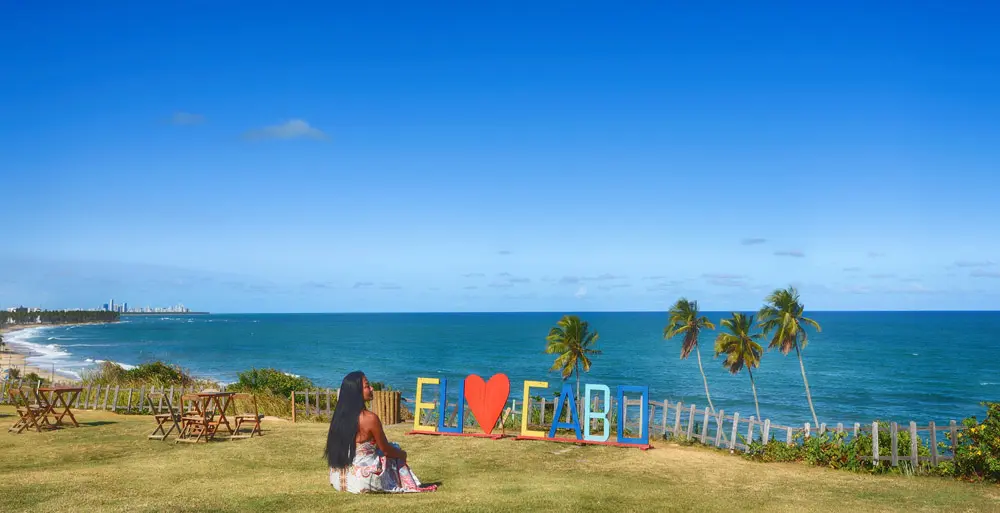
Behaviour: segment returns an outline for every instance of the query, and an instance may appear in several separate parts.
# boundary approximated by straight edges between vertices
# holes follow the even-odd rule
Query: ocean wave
[[[991,386],[1000,385],[1000,383],[992,382],[981,382],[980,385],[983,386]]]
[[[41,326],[16,331],[4,336],[4,340],[13,350],[26,355],[25,364],[47,371],[53,369],[57,374],[79,380],[81,377],[78,371],[92,366],[103,361],[95,361],[91,359],[75,359],[73,354],[66,348],[84,346],[112,346],[116,344],[57,344],[50,341],[71,341],[76,339],[64,337],[49,337],[45,336],[46,331],[59,328],[68,329],[76,326]],[[132,366],[123,365],[123,368],[132,368]]]

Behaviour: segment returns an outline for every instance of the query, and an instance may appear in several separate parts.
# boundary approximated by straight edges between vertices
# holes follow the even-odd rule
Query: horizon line
[[[380,315],[403,314],[524,314],[528,313],[547,314],[602,313],[661,313],[666,314],[669,310],[508,310],[478,311],[432,310],[400,310],[398,311],[304,311],[294,312],[290,311],[280,312],[271,311],[249,312],[207,312],[207,315]],[[808,312],[831,313],[1000,313],[1000,309],[889,309],[855,310],[829,309],[815,309]],[[704,310],[705,313],[745,312],[754,312],[758,309],[726,309],[722,310]]]

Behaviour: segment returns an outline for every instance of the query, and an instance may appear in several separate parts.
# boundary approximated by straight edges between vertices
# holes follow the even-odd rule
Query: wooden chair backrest
[[[25,387],[12,387],[8,390],[8,394],[12,402],[18,410],[29,408],[32,404],[27,393],[25,393]]]

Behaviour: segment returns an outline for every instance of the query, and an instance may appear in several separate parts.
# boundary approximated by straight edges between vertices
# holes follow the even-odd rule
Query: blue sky
[[[137,304],[184,304],[217,312],[659,310],[681,295],[698,299],[706,310],[755,309],[770,289],[796,283],[809,309],[1000,309],[1000,192],[1000,36],[992,25],[1000,9],[991,5],[808,3],[619,6],[610,2],[457,4],[370,3],[302,6],[180,2],[107,4],[100,8],[34,2],[5,7],[0,20],[0,50],[6,78],[0,82],[0,144],[7,237],[0,251],[0,291],[0,303],[57,307],[97,306],[111,297]]]

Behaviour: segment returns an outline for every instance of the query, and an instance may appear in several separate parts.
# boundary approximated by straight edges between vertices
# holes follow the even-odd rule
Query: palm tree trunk
[[[580,383],[579,364],[577,361],[575,370],[577,381],[576,394],[575,401],[576,399],[578,417],[577,421],[582,425],[582,422],[580,418],[580,407],[581,403],[580,392]]]
[[[704,383],[707,401],[708,401],[710,410],[714,412],[714,405],[713,405],[710,397],[709,388],[707,382],[707,378],[704,372],[700,355],[700,350],[696,344],[695,348],[700,371],[702,375]]]
[[[812,415],[814,426],[819,426],[818,419],[816,415],[812,400],[809,386],[804,367],[804,363],[797,343],[795,345],[805,388],[807,399]]]
[[[754,379],[752,375],[752,371],[748,365],[747,368],[750,377],[755,404],[756,411],[757,415],[758,422],[762,418],[760,413],[758,399]],[[765,439],[764,443],[766,444],[767,442]]]

